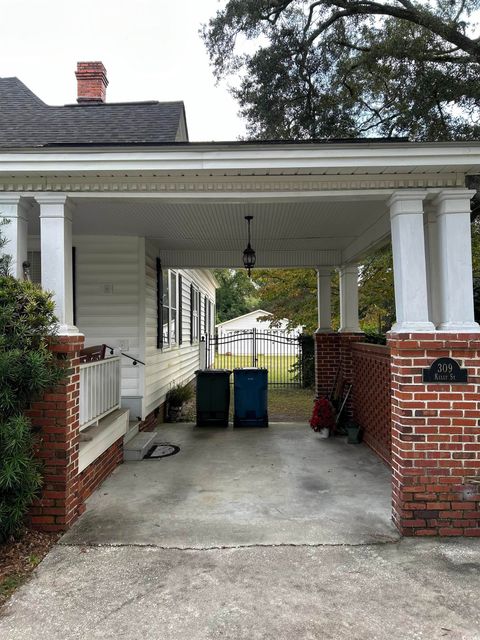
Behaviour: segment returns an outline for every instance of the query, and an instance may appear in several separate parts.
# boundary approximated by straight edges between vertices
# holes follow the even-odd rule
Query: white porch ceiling
[[[387,216],[386,197],[353,200],[350,196],[339,200],[337,196],[334,200],[323,197],[285,201],[267,198],[266,201],[242,202],[229,199],[205,201],[175,201],[159,198],[73,198],[73,235],[120,236],[141,236],[153,241],[165,257],[165,263],[177,266],[238,266],[248,237],[245,215],[253,215],[252,228],[252,245],[257,252],[257,266],[314,266],[329,263],[338,264],[341,260],[341,253],[365,234]],[[29,232],[32,236],[40,234],[37,206],[31,211]]]

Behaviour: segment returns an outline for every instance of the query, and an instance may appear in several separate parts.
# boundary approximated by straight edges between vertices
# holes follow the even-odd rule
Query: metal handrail
[[[120,355],[125,357],[133,361],[133,366],[136,366],[137,364],[141,364],[145,366],[145,363],[137,358],[133,357],[126,353],[120,351]],[[110,355],[114,355],[115,351],[115,348],[105,344],[105,347],[110,350]]]

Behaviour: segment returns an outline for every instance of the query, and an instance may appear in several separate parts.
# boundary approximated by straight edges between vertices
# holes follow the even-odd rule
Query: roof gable
[[[94,146],[159,144],[189,140],[186,126],[184,102],[163,102],[151,101],[147,102],[76,104],[61,106],[50,106],[45,104],[17,78],[0,78],[0,148],[19,148],[65,146]]]
[[[218,327],[222,327],[228,325],[228,324],[237,322],[240,319],[251,317],[272,316],[270,312],[258,309],[231,319],[223,322],[216,325]]]

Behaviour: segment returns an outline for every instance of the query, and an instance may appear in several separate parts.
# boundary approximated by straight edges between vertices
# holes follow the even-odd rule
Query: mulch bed
[[[24,583],[30,574],[41,561],[61,535],[39,532],[27,528],[19,539],[8,541],[0,545],[0,608],[13,592],[17,588]]]

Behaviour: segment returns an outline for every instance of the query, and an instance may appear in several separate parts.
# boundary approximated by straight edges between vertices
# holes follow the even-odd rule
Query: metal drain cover
[[[151,447],[150,449],[144,457],[144,459],[156,459],[171,456],[176,454],[180,451],[180,447],[173,445],[169,443],[158,443]]]

